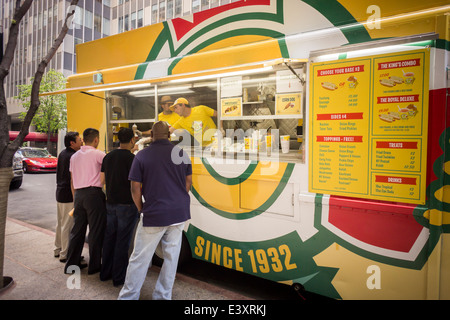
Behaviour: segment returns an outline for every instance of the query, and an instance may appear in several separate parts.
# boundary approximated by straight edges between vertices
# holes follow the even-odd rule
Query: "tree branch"
[[[26,136],[29,132],[29,127],[34,116],[40,104],[39,97],[40,85],[43,75],[48,64],[60,46],[69,29],[68,22],[72,20],[75,10],[71,10],[73,11],[67,13],[64,23],[60,32],[47,54],[39,64],[36,72],[34,78],[31,91],[30,106],[24,119],[20,132],[16,138],[12,143],[13,146],[18,148],[23,141]],[[69,6],[75,6],[78,4],[78,0],[72,0]]]
[[[8,40],[2,60],[0,62],[0,87],[1,85],[0,94],[0,156],[6,154],[0,158],[0,167],[10,166],[14,152],[9,143],[9,136],[8,115],[6,99],[6,93],[4,90],[4,81],[9,72],[17,45],[19,30],[19,25],[22,19],[32,4],[33,0],[25,0],[21,6],[20,4],[21,0],[16,0],[15,10],[9,30]]]

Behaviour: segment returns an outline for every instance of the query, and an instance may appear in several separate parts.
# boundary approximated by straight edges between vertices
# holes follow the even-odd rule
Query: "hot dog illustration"
[[[382,120],[386,122],[389,122],[390,123],[394,121],[394,119],[391,115],[387,114],[381,114],[380,113],[379,118]]]
[[[227,107],[224,112],[226,114],[230,113],[237,109],[238,107],[236,105],[232,105],[234,106]]]
[[[400,120],[401,118],[399,114],[400,113],[394,112],[388,112],[389,117],[390,116],[395,120]]]
[[[389,77],[389,79],[393,81],[394,81],[394,83],[398,84],[402,84],[404,81],[402,77],[394,76]]]
[[[392,87],[396,85],[396,84],[393,80],[389,79],[380,79],[379,81],[381,85],[389,87]]]
[[[322,82],[321,84],[324,89],[325,87],[325,89],[333,91],[337,89],[339,87],[333,83],[329,82]]]

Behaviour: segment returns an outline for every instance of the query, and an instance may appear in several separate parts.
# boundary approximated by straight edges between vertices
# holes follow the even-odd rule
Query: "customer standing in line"
[[[131,239],[139,214],[132,198],[128,176],[135,155],[130,151],[134,148],[135,142],[134,133],[132,129],[128,128],[121,128],[118,134],[118,139],[120,143],[119,148],[110,152],[104,157],[100,175],[102,182],[105,182],[106,190],[107,223],[103,247],[102,262],[100,278],[103,282],[112,278],[114,286],[124,285],[125,277],[129,258],[128,253]]]
[[[129,175],[133,199],[138,209],[142,214],[136,232],[134,251],[131,256],[127,270],[125,282],[118,298],[124,300],[139,299],[141,288],[143,284],[155,250],[160,240],[164,257],[164,261],[153,292],[153,300],[170,300],[172,296],[172,290],[175,278],[185,221],[190,220],[190,197],[188,193],[192,184],[192,167],[188,155],[181,149],[171,144],[169,140],[170,133],[167,123],[160,121],[154,124],[151,133],[153,141],[150,146],[139,152],[135,157]],[[141,201],[143,195],[145,202]]]
[[[65,149],[61,151],[58,157],[56,176],[57,223],[55,233],[55,243],[54,256],[59,258],[62,263],[66,262],[70,231],[73,225],[73,218],[68,213],[73,209],[73,197],[71,187],[71,180],[69,168],[70,164],[70,159],[75,152],[79,150],[83,143],[81,138],[78,132],[67,132],[64,138]]]
[[[72,191],[74,195],[74,225],[71,231],[70,236],[67,261],[64,270],[65,273],[70,273],[69,267],[74,265],[83,268],[88,266],[80,263],[81,255],[86,235],[87,226],[89,225],[89,233],[88,237],[89,251],[89,261],[88,274],[93,274],[99,272],[101,267],[101,260],[102,248],[106,224],[106,214],[105,195],[102,189],[102,184],[100,178],[100,172],[102,163],[105,153],[97,149],[99,142],[99,131],[93,128],[89,128],[83,131],[83,138],[85,145],[70,158],[70,169],[72,181]]]

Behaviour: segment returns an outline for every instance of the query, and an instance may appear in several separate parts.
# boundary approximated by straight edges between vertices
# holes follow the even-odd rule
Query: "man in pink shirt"
[[[83,133],[83,138],[85,145],[70,158],[70,169],[72,181],[72,192],[74,195],[74,225],[70,234],[69,245],[66,263],[64,273],[72,273],[73,269],[69,269],[70,266],[77,266],[81,268],[87,267],[87,264],[80,264],[81,256],[86,235],[87,226],[89,225],[89,233],[88,237],[89,251],[89,263],[88,274],[93,274],[100,271],[101,267],[101,257],[104,234],[106,226],[106,197],[102,190],[102,184],[100,178],[101,166],[105,153],[97,149],[99,142],[99,131],[92,128],[88,128]]]

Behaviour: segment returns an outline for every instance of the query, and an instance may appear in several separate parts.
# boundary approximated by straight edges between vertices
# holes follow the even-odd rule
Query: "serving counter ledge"
[[[217,152],[217,150],[212,150],[208,147],[203,148],[199,147],[188,147],[184,146],[180,147],[187,152],[192,159],[192,157],[211,158],[229,160],[261,161],[267,162],[268,161],[272,161],[288,163],[304,163],[303,154],[302,150],[291,150],[287,153],[282,153],[281,150],[271,152],[267,153],[265,151],[257,152],[248,152],[250,151],[243,152],[227,151]]]

